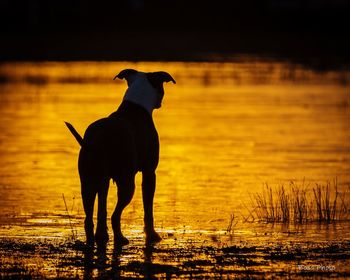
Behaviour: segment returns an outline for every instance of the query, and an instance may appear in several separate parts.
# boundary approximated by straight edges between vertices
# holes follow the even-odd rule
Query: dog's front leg
[[[156,184],[156,176],[155,171],[142,171],[142,192],[143,196],[144,214],[144,222],[145,228],[144,228],[146,236],[146,243],[160,242],[161,238],[158,233],[154,230],[153,207],[153,202]]]

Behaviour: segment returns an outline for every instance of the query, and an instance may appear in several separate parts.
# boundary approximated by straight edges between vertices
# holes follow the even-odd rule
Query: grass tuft
[[[309,222],[331,223],[337,221],[348,220],[349,213],[349,209],[346,203],[348,200],[345,192],[341,193],[338,190],[337,180],[334,180],[332,185],[329,181],[324,185],[316,184],[311,191],[309,186],[306,186],[304,181],[299,185],[293,182],[287,188],[283,185],[275,189],[266,184],[261,193],[256,193],[252,196],[253,210],[251,216],[259,221],[271,223],[290,223],[301,224]]]

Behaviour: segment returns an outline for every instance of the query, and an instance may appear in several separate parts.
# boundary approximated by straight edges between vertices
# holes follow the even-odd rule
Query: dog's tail
[[[80,145],[81,146],[83,146],[83,139],[80,135],[72,125],[73,124],[71,124],[67,122],[65,122],[66,125],[77,141]]]

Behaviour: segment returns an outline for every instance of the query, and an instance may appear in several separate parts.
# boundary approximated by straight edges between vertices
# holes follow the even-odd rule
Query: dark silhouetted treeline
[[[221,0],[212,1],[158,0],[97,0],[0,0],[1,60],[121,60],[127,59],[136,60],[194,60],[227,59],[231,56],[238,53],[301,57],[318,56],[340,57],[341,61],[348,61],[349,37],[348,27],[349,23],[350,1],[344,0]]]

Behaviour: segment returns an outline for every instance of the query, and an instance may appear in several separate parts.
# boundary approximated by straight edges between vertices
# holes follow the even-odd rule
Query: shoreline
[[[144,33],[139,31],[129,34],[124,32],[120,34],[107,32],[101,33],[96,32],[74,33],[60,33],[54,34],[38,33],[18,35],[4,34],[0,50],[1,54],[0,62],[25,61],[146,61],[213,62],[227,62],[234,61],[243,57],[256,57],[283,60],[294,63],[299,63],[305,66],[318,71],[329,70],[342,70],[350,68],[350,56],[348,50],[350,46],[350,40],[341,34],[332,35],[322,34],[313,35],[283,32],[273,33],[258,33],[224,32],[220,33],[210,32],[187,32],[182,35],[178,34],[165,34],[161,32],[152,32]]]

